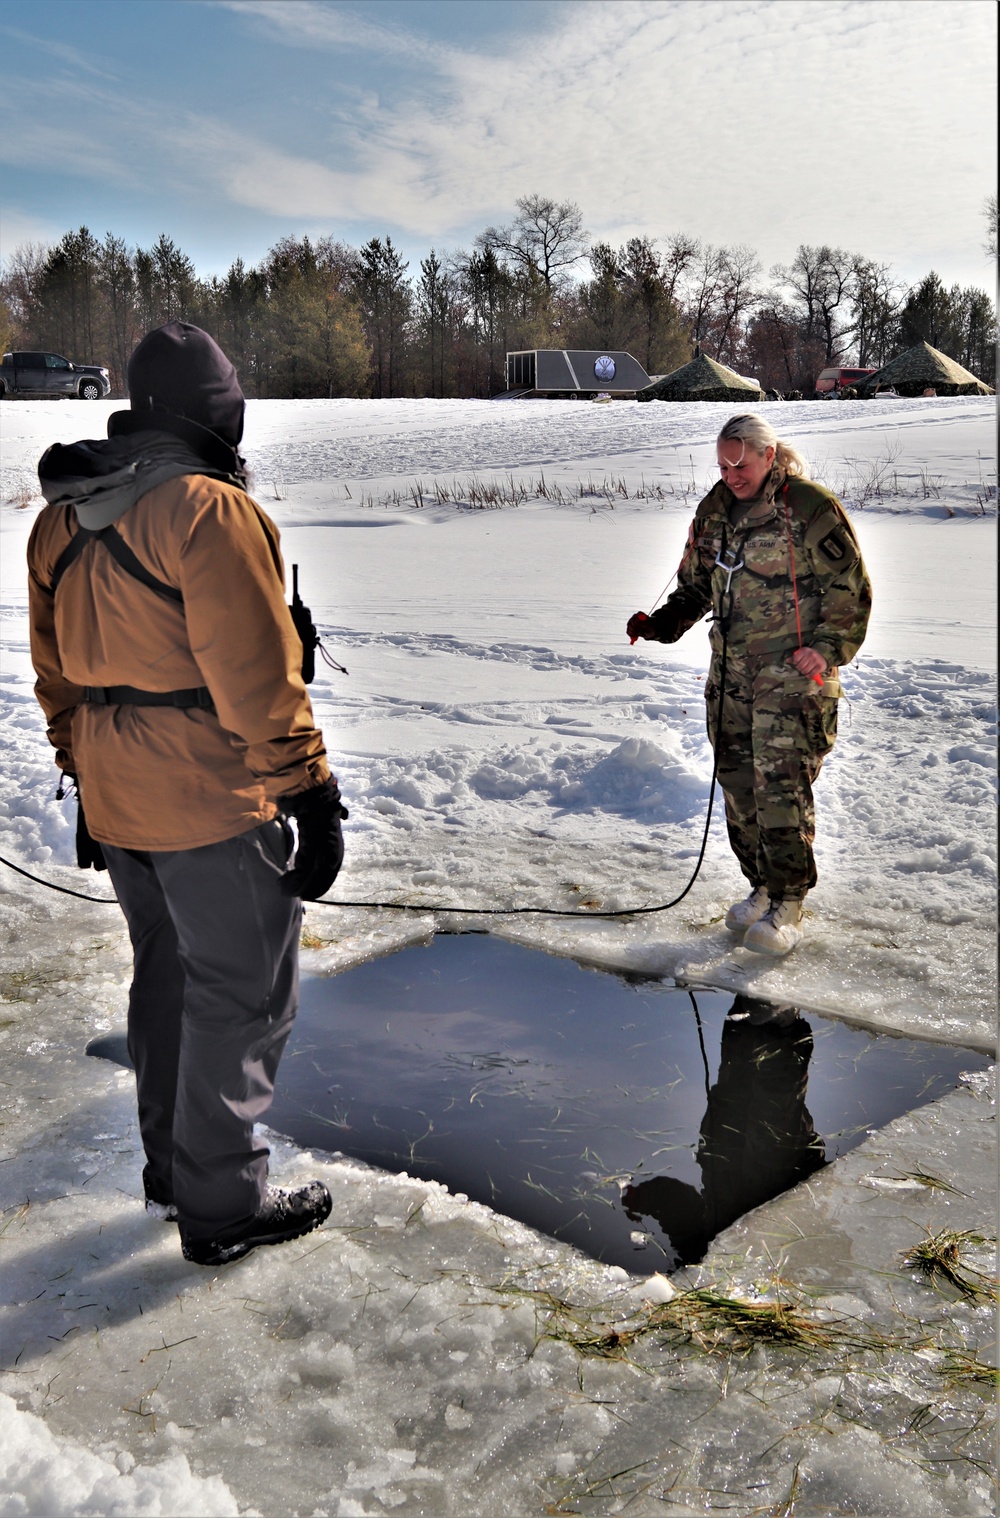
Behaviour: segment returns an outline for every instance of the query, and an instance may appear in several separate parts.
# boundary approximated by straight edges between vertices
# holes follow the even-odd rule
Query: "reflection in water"
[[[681,1264],[701,1260],[711,1239],[745,1212],[803,1180],[826,1163],[824,1144],[815,1129],[805,1102],[813,1044],[811,1028],[794,1007],[774,1005],[738,994],[723,1024],[720,1063],[716,1081],[709,1089],[696,1157],[702,1173],[701,1190],[672,1176],[657,1176],[623,1187],[622,1200],[627,1216],[634,1221],[653,1219],[667,1236]]]
[[[873,1035],[824,1018],[709,989],[694,994],[662,981],[609,974],[487,935],[439,936],[426,946],[415,946],[329,977],[304,976],[300,1011],[281,1066],[269,1124],[305,1147],[339,1151],[382,1168],[436,1181],[606,1261],[635,1271],[700,1259],[715,1232],[855,1145],[865,1133],[954,1086],[959,1070],[984,1068],[989,1061],[961,1049]],[[124,1038],[95,1039],[90,1052],[127,1061]]]

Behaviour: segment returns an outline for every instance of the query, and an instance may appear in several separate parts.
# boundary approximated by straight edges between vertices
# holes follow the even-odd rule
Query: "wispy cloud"
[[[995,160],[981,130],[993,90],[994,8],[963,0],[936,3],[781,0],[730,0],[718,3],[594,3],[561,6],[544,37],[482,52],[425,44],[405,33],[309,0],[226,0],[229,8],[267,23],[289,45],[354,46],[419,57],[435,72],[397,99],[358,100],[352,125],[337,137],[337,170],[243,144],[226,176],[232,195],[257,207],[278,206],[287,214],[380,217],[413,234],[443,238],[533,189],[580,201],[591,224],[606,232],[688,228],[716,241],[748,241],[793,250],[797,239],[920,245],[933,218],[977,211]]]
[[[313,0],[218,0],[220,7],[238,14],[274,40],[289,46],[326,49],[340,51],[350,48],[389,57],[405,58],[414,62],[438,64],[455,50],[416,34],[406,28],[381,25],[359,12],[326,5]]]
[[[0,158],[131,185],[155,183],[169,222],[170,193],[205,202],[214,220],[226,205],[314,230],[401,236],[448,245],[511,213],[517,196],[535,191],[579,202],[592,233],[614,239],[686,230],[711,242],[750,243],[770,262],[790,259],[799,241],[839,243],[897,263],[936,257],[945,227],[978,251],[980,205],[995,179],[995,143],[982,124],[993,117],[996,10],[978,0],[824,0],[588,0],[547,9],[538,28],[462,47],[381,22],[378,9],[350,9],[313,0],[218,0],[248,36],[266,34],[266,46],[331,54],[328,82],[312,90],[301,130],[294,112],[273,123],[217,92],[208,111],[183,99],[157,100],[155,72],[143,93],[76,78],[74,98],[96,107],[71,133],[43,126],[19,133],[11,88],[0,102]],[[365,66],[343,63],[344,54],[366,54]]]
[[[53,39],[41,37],[10,26],[0,26],[0,36],[4,36],[47,53],[74,70],[80,70],[100,78],[111,80],[117,78],[116,74],[108,70],[106,64],[99,64],[92,55],[68,44]]]
[[[38,93],[38,82],[21,80],[0,96],[0,162],[75,175],[85,180],[98,178],[140,188],[149,176],[142,156],[134,148],[138,141],[144,149],[161,134],[163,116],[154,104],[136,100],[120,89],[69,79],[59,85],[59,113],[38,113],[28,131],[20,118],[20,101]],[[122,142],[130,143],[130,150],[123,151]]]

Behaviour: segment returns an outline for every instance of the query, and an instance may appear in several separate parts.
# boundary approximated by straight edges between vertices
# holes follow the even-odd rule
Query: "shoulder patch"
[[[818,548],[829,561],[834,564],[840,564],[847,560],[849,556],[847,546],[839,533],[831,532],[819,542]]]

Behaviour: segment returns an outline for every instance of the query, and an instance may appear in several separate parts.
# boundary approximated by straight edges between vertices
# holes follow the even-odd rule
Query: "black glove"
[[[298,845],[291,870],[282,878],[281,888],[284,893],[307,900],[318,900],[334,882],[342,864],[344,848],[340,819],[348,817],[347,809],[343,807],[336,781],[330,778],[317,787],[278,799],[278,805],[285,814],[295,818],[298,831]]]
[[[78,867],[82,869],[92,868],[96,871],[105,871],[107,867],[101,844],[92,838],[87,827],[82,801],[77,790],[77,800],[78,804],[76,834],[76,851]]]
[[[650,616],[646,612],[638,611],[631,616],[626,625],[626,633],[632,643],[639,639],[651,639],[655,637],[653,626]]]

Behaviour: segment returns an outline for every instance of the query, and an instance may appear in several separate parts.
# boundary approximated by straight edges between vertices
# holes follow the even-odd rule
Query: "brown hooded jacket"
[[[55,567],[79,524],[72,489],[45,491],[50,501],[35,523],[28,549],[32,657],[38,677],[35,688],[60,768],[78,776],[90,832],[97,841],[136,850],[169,851],[194,848],[234,837],[274,817],[276,797],[319,786],[329,776],[323,743],[301,675],[302,648],[284,599],[284,576],[277,529],[238,484],[204,475],[193,457],[189,467],[140,494],[114,522],[117,531],[148,571],[183,595],[183,605],[158,594],[122,569],[103,544],[92,540],[64,574],[54,595],[51,588]],[[207,686],[216,710],[85,703],[82,688],[120,685],[161,692]]]

